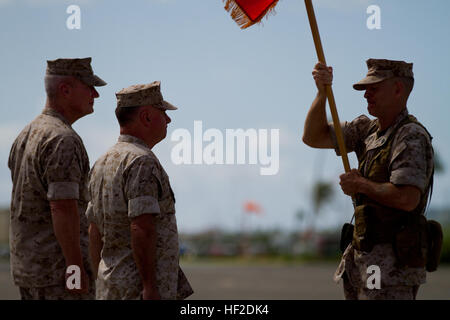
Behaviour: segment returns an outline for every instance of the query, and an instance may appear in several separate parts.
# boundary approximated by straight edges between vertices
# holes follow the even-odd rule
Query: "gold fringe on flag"
[[[255,20],[251,20],[247,15],[244,10],[242,10],[240,6],[233,0],[223,0],[225,3],[225,10],[229,12],[233,20],[238,24],[241,29],[247,28],[253,25],[253,24],[260,23],[263,17],[266,16],[266,20],[271,13],[272,15],[276,14],[275,7],[279,0],[274,1],[271,5],[266,8]]]

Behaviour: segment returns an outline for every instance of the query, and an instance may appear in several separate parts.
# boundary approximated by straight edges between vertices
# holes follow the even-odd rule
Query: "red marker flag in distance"
[[[278,0],[223,0],[225,3],[225,9],[230,12],[231,16],[236,23],[243,29],[247,28],[251,26],[256,23],[260,22],[263,17],[267,14],[273,12]]]
[[[244,211],[247,213],[254,213],[258,214],[262,213],[262,209],[260,205],[252,201],[246,201],[244,204]]]

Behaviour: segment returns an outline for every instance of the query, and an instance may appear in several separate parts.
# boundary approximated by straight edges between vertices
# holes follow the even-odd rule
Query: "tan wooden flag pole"
[[[273,12],[278,0],[223,0],[225,3],[225,9],[230,12],[231,16],[242,29],[248,28],[254,24],[260,22],[263,17]],[[345,172],[350,172],[350,167],[349,162],[338,115],[331,85],[326,85],[326,93],[332,117],[338,145],[339,150],[341,154]],[[326,62],[320,37],[313,6],[311,0],[305,0],[305,4],[312,33],[317,54],[318,60],[326,65]]]
[[[326,85],[326,93],[332,117],[338,145],[341,155],[345,171],[346,172],[350,172],[350,167],[345,144],[344,142],[342,130],[337,112],[336,105],[331,85]],[[326,62],[320,37],[315,15],[311,0],[305,0],[305,4],[312,33],[316,50],[317,56],[319,61],[326,64]]]
[[[326,93],[332,117],[339,150],[341,155],[342,161],[344,166],[345,172],[350,172],[350,167],[347,152],[344,140],[341,126],[331,85],[326,85]],[[326,65],[325,55],[324,54],[319,32],[315,15],[313,6],[311,0],[305,0],[305,4],[310,25],[318,59],[318,60]],[[354,195],[352,198],[353,207],[356,208],[356,200]],[[354,214],[351,221],[353,221]]]
[[[225,3],[225,9],[230,12],[231,16],[242,29],[248,28],[254,24],[260,22],[264,16],[274,12],[274,9],[279,0],[223,0]],[[331,85],[326,85],[326,94],[332,116],[334,128],[337,140],[338,147],[341,155],[345,171],[346,172],[350,172],[350,167],[345,144],[343,134],[338,115],[335,101]],[[325,58],[314,11],[311,0],[305,0],[305,4],[310,25],[315,46],[318,59],[322,63],[326,64]],[[354,207],[356,198],[352,197]]]

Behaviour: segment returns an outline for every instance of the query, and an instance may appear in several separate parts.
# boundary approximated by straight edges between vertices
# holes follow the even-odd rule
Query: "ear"
[[[144,127],[149,127],[150,125],[151,119],[151,115],[148,109],[146,109],[142,108],[139,113],[139,119],[142,125],[146,126]]]
[[[71,85],[67,82],[63,81],[59,83],[58,88],[59,92],[62,97],[69,98],[72,93],[73,89]]]
[[[399,80],[395,82],[395,96],[399,98],[400,97],[404,94],[405,91],[405,87],[402,81]]]

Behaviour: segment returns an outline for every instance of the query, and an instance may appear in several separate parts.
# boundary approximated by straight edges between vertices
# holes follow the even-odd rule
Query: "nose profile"
[[[168,124],[171,122],[171,118],[166,114],[165,113],[167,125]]]
[[[92,91],[93,95],[94,98],[98,98],[99,96],[99,94],[95,88],[96,87],[92,87]]]

